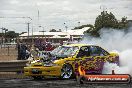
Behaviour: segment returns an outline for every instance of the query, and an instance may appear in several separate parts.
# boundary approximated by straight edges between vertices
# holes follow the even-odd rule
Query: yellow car
[[[34,79],[38,79],[42,78],[46,76],[55,76],[63,78],[71,78],[75,76],[75,74],[78,74],[78,66],[84,66],[86,70],[86,73],[95,74],[101,74],[102,72],[103,64],[108,61],[108,62],[113,63],[117,63],[115,64],[119,65],[119,58],[118,54],[114,53],[110,53],[105,50],[104,49],[100,47],[95,45],[79,44],[71,44],[69,45],[65,45],[57,47],[57,48],[50,52],[50,54],[44,57],[46,58],[42,59],[39,59],[34,61],[29,65],[31,66],[24,67],[24,73],[26,76],[30,76],[34,78]]]

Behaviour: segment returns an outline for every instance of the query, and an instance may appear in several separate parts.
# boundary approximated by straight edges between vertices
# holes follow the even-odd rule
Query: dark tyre
[[[67,64],[63,65],[63,66],[61,70],[61,78],[65,79],[69,79],[74,77],[74,74],[72,66],[68,64]]]
[[[34,80],[42,80],[44,78],[41,76],[32,76]]]

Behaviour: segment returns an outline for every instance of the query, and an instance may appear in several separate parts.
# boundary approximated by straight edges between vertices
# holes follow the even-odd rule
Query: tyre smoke
[[[88,33],[83,39],[80,43],[91,44],[98,45],[102,47],[108,51],[111,52],[117,52],[119,54],[120,60],[120,66],[118,66],[115,64],[105,63],[103,71],[103,74],[111,74],[112,71],[110,70],[115,70],[115,73],[118,74],[128,74],[132,75],[132,27],[130,28],[129,28],[127,32],[123,31],[126,29],[123,30],[122,28],[122,30],[108,29],[105,28],[101,29],[100,34],[101,35],[100,38],[96,38],[94,37],[88,36]]]

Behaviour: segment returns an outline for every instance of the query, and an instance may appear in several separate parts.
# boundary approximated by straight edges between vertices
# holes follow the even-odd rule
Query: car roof
[[[98,45],[86,44],[70,44],[68,45],[62,45],[65,46],[80,46],[78,47],[87,46],[96,46]]]
[[[74,46],[78,46],[79,48],[83,46],[96,46],[100,47],[101,46],[90,44],[69,44],[67,45],[61,45],[64,46],[68,46],[66,47],[70,46],[68,47]],[[107,50],[101,47],[103,49],[108,52]]]

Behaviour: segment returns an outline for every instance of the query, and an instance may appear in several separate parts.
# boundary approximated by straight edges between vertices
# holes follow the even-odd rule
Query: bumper
[[[61,74],[61,66],[50,66],[48,67],[24,67],[24,75],[27,76],[60,76]]]

